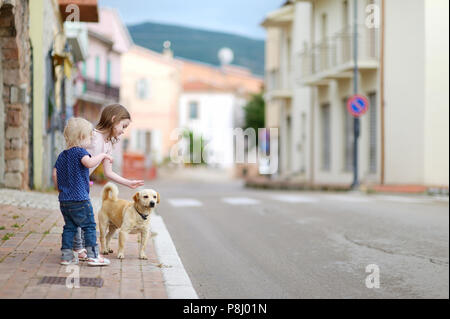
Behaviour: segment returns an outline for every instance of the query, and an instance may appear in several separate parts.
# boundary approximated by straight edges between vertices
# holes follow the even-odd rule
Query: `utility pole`
[[[358,57],[358,45],[357,12],[358,8],[357,4],[358,0],[354,0],[354,17],[353,21],[354,25],[353,36],[353,43],[354,69],[353,84],[354,90],[354,94],[358,94],[358,67],[357,63]],[[358,140],[360,132],[360,122],[359,117],[354,117],[354,136],[353,159],[353,181],[351,187],[352,189],[356,189],[359,187],[358,172]]]

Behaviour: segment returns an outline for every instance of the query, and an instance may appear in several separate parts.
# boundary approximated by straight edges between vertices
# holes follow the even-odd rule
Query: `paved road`
[[[392,195],[365,195],[357,193],[335,193],[253,190],[247,189],[239,182],[203,182],[169,179],[146,183],[160,192],[161,202],[158,211],[164,220],[187,272],[200,298],[449,298],[449,209],[448,200]],[[366,273],[366,267],[372,264],[378,265],[380,288],[366,288],[366,278],[374,272]],[[121,197],[130,196],[134,192],[120,187]]]

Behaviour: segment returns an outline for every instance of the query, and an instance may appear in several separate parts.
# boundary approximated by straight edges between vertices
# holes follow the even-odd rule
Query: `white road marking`
[[[308,196],[294,195],[273,195],[272,198],[279,201],[294,203],[315,203],[319,201],[317,198],[307,197]]]
[[[313,223],[321,220],[317,218],[307,217],[305,218],[295,220],[296,223],[302,225]]]
[[[323,197],[330,200],[335,200],[347,202],[370,202],[370,199],[368,198],[361,197],[355,196],[351,196],[345,194],[341,195],[327,195]]]
[[[253,198],[241,197],[225,197],[227,198],[222,198],[222,201],[229,204],[234,205],[252,205],[259,204],[260,202],[259,200],[251,199]]]
[[[168,199],[168,202],[174,207],[198,207],[203,206],[202,202],[198,201],[199,200],[188,198],[177,198],[175,199],[171,198],[173,199]]]

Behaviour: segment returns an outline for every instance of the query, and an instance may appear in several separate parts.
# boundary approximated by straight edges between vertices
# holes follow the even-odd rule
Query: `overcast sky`
[[[193,27],[215,31],[220,31],[238,34],[254,38],[265,39],[265,31],[260,25],[267,13],[280,7],[286,0],[99,0],[98,2],[100,7],[112,7],[118,9],[121,17],[126,25],[139,23],[148,21],[172,24]]]

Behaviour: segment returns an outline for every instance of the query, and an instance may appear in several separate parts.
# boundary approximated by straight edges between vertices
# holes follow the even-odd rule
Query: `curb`
[[[156,253],[160,262],[162,265],[162,271],[167,292],[169,299],[199,299],[198,295],[193,287],[189,277],[179,257],[170,235],[161,216],[156,214],[152,217],[151,226],[151,230],[156,232],[158,234],[153,239]]]
[[[350,191],[351,187],[348,185],[313,185],[306,183],[300,182],[296,182],[285,180],[273,180],[251,179],[245,179],[244,184],[246,188],[262,189],[283,190],[290,190],[313,191]]]
[[[350,185],[342,184],[314,184],[314,185],[304,182],[298,182],[287,180],[273,180],[265,178],[247,178],[244,183],[246,188],[261,189],[284,190],[309,191],[324,191],[343,192],[352,191]],[[365,185],[363,184],[359,186],[359,191],[369,194],[371,193],[376,194],[390,194],[423,195],[430,195],[447,196],[448,198],[449,192],[448,187],[442,186],[434,186],[436,187],[420,185]]]

